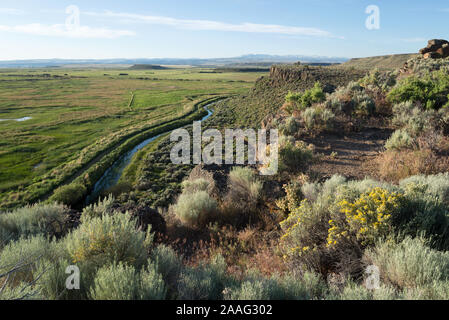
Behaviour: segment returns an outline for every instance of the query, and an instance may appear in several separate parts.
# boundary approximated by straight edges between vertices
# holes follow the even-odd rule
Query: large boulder
[[[425,59],[430,59],[430,58],[434,59],[443,58],[449,57],[449,41],[441,39],[432,39],[434,40],[429,40],[428,43],[427,47],[420,49],[419,53],[423,55]]]
[[[441,48],[437,49],[437,51],[435,51],[443,57],[448,57],[449,55],[449,44],[443,44]]]

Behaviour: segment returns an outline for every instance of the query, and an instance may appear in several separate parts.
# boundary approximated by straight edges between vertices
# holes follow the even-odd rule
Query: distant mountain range
[[[142,59],[46,59],[18,60],[0,61],[0,68],[34,68],[78,66],[85,65],[101,67],[124,65],[124,66],[149,64],[154,65],[175,65],[204,66],[202,67],[210,66],[247,65],[255,65],[266,66],[278,63],[292,63],[300,61],[303,63],[342,63],[350,60],[346,58],[335,57],[290,55],[286,56],[274,55],[252,54],[238,57],[228,58],[222,58],[200,59],[195,58],[189,59],[164,58]]]

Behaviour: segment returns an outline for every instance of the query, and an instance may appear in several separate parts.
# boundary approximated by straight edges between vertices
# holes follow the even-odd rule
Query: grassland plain
[[[225,72],[214,73],[212,69],[182,68],[159,70],[96,69],[72,68],[68,69],[51,68],[47,69],[0,69],[0,119],[32,118],[24,122],[0,121],[0,208],[11,208],[35,201],[47,196],[57,187],[75,180],[107,155],[111,162],[125,142],[127,147],[144,137],[144,133],[159,132],[163,126],[170,128],[177,123],[169,123],[179,120],[192,113],[199,102],[218,96],[245,93],[263,73]]]
[[[326,87],[333,88],[346,84],[353,80],[357,80],[365,75],[367,71],[348,68],[333,67],[278,65],[271,68],[270,74],[258,79],[252,89],[241,94],[217,102],[214,106],[214,113],[203,126],[203,130],[210,128],[221,130],[225,128],[251,128],[256,129],[260,128],[264,119],[268,119],[277,112],[285,100],[285,96],[290,90],[297,91],[303,91],[312,87],[316,81],[321,81]],[[193,165],[173,165],[170,160],[170,151],[175,143],[171,143],[169,137],[165,136],[158,139],[143,149],[133,158],[133,162],[125,171],[117,187],[107,191],[103,196],[111,193],[116,197],[120,196],[119,202],[125,203],[129,201],[152,207],[167,208],[182,190],[181,183],[189,174],[194,167]]]

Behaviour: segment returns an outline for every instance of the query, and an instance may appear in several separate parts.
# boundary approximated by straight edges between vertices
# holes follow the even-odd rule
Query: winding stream
[[[121,156],[112,166],[108,168],[101,178],[97,181],[91,193],[86,199],[85,203],[90,204],[97,199],[98,196],[104,191],[112,187],[117,184],[121,177],[124,171],[128,166],[131,162],[134,155],[139,151],[145,147],[150,143],[162,136],[175,130],[171,130],[166,132],[150,138],[145,140],[136,146],[131,150]],[[207,107],[209,107],[217,102],[213,102],[208,104],[204,108],[209,113],[200,120],[202,122],[206,120],[212,116],[213,112]]]
[[[0,122],[6,121],[10,121],[23,122],[29,120],[33,119],[31,118],[33,117],[27,117],[29,116],[21,118],[15,119],[0,119]]]

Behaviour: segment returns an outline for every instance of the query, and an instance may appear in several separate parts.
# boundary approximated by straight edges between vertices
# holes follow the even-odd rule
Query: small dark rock
[[[123,213],[128,212],[131,216],[137,220],[137,224],[139,228],[146,232],[148,228],[148,225],[151,225],[152,232],[157,233],[162,235],[166,233],[166,224],[164,219],[160,213],[156,210],[147,206],[143,205],[138,205],[134,203],[129,203],[121,205],[118,204],[113,207],[114,211],[122,212]]]

